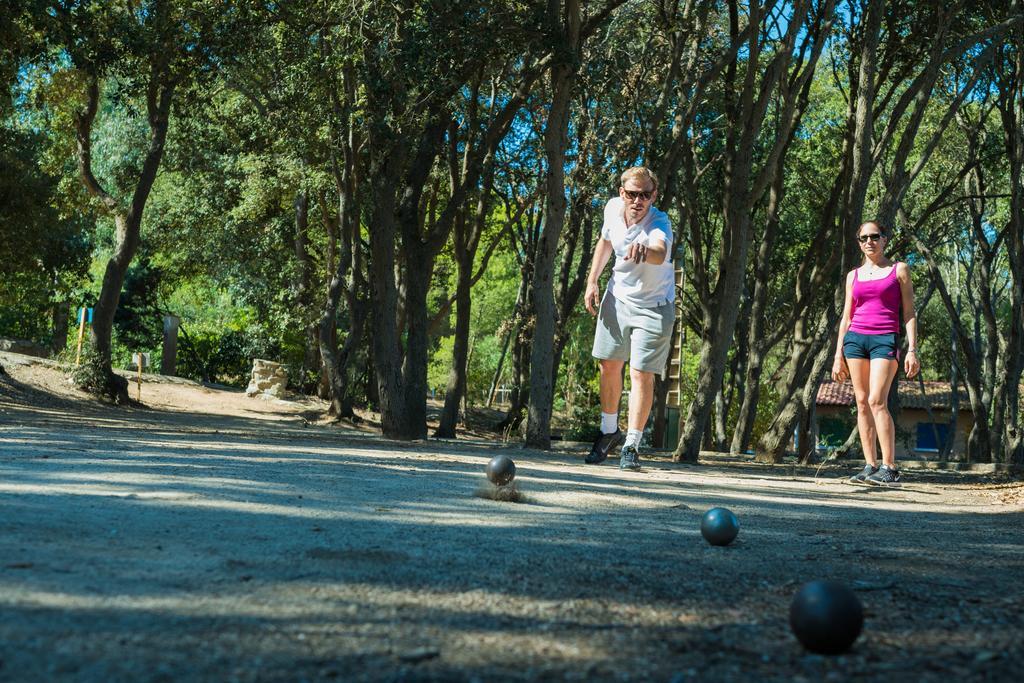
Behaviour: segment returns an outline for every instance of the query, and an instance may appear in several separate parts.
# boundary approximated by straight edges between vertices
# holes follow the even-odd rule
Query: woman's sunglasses
[[[875,233],[871,234],[863,235],[857,237],[858,241],[863,244],[869,241],[875,242],[880,240],[882,236],[880,233]]]

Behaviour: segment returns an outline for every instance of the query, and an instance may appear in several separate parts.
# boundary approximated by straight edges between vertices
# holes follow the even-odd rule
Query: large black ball
[[[790,606],[790,623],[792,631],[805,648],[813,652],[823,654],[839,654],[848,650],[860,634],[863,623],[863,610],[859,599],[851,589],[837,582],[817,580],[807,583],[796,594]]]
[[[737,518],[730,510],[720,507],[716,507],[707,511],[704,515],[701,522],[701,534],[710,544],[721,546],[727,545],[735,539],[739,531],[739,523]]]
[[[506,455],[498,455],[491,459],[486,468],[486,476],[492,483],[498,486],[503,486],[508,484],[514,479],[516,471],[516,467],[512,459]]]

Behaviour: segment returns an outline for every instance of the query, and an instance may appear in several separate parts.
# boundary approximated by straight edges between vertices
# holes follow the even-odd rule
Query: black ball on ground
[[[492,483],[498,486],[504,486],[510,483],[514,479],[516,471],[516,467],[512,459],[506,455],[498,455],[491,459],[486,468],[486,476]]]
[[[739,523],[737,518],[730,510],[720,507],[716,507],[707,511],[704,515],[701,522],[701,534],[710,544],[721,546],[727,545],[735,539],[739,531]]]
[[[818,580],[807,583],[797,592],[790,606],[790,623],[793,633],[805,648],[818,654],[839,654],[847,651],[860,634],[863,623],[863,609],[857,596],[849,587],[837,582]]]

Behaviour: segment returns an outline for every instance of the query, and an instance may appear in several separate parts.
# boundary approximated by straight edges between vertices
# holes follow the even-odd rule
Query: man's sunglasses
[[[635,191],[623,190],[624,193],[629,200],[633,201],[639,198],[645,201],[650,200],[654,193],[650,191]]]
[[[880,233],[875,233],[871,234],[863,235],[857,237],[858,241],[863,244],[869,241],[875,242],[880,240],[882,236]]]

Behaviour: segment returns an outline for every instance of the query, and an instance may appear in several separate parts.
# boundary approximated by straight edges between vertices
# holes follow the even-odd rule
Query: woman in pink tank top
[[[895,429],[887,405],[888,392],[899,366],[899,334],[901,309],[909,346],[904,363],[907,378],[913,378],[919,370],[917,354],[917,326],[912,285],[908,265],[892,261],[884,255],[890,232],[874,220],[859,226],[857,237],[864,258],[863,265],[847,274],[844,312],[840,324],[832,377],[837,383],[851,378],[856,398],[858,429],[866,464],[863,471],[851,477],[851,481],[890,485],[899,481],[900,475],[895,463]],[[878,463],[878,445],[881,451],[881,464]]]

